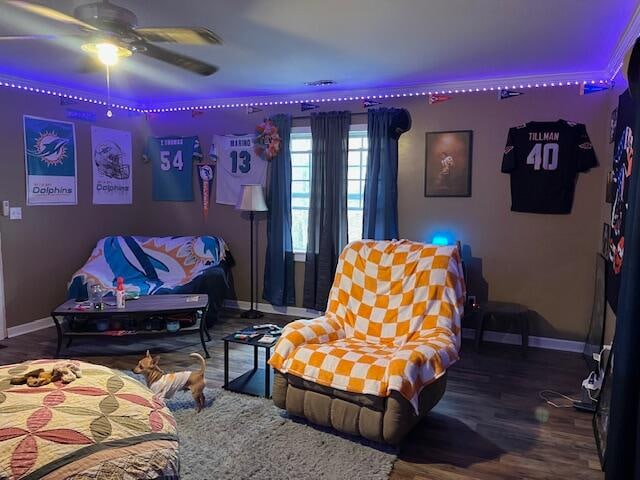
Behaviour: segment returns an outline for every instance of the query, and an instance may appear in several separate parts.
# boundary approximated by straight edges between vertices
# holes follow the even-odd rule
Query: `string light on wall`
[[[388,99],[409,97],[452,94],[457,93],[475,93],[491,91],[498,91],[512,89],[525,89],[558,87],[577,86],[590,84],[597,85],[610,86],[611,82],[604,80],[585,80],[579,81],[572,80],[568,81],[556,81],[521,84],[501,85],[453,89],[440,89],[395,93],[383,93],[367,95],[293,99],[226,104],[199,104],[186,106],[164,107],[145,109],[145,113],[166,113],[183,111],[217,109],[239,108],[282,105],[291,105],[305,103],[319,103],[353,101],[373,99]]]
[[[286,105],[294,105],[304,103],[332,103],[349,101],[376,100],[393,99],[411,97],[427,97],[431,95],[439,95],[486,92],[490,92],[512,89],[526,89],[566,87],[571,86],[597,85],[610,87],[612,82],[605,80],[579,80],[538,82],[509,84],[479,85],[475,87],[455,88],[438,88],[400,92],[394,91],[371,94],[342,96],[338,95],[332,96],[327,92],[324,97],[300,98],[293,99],[289,98],[230,103],[205,103],[176,106],[165,106],[151,107],[143,105],[132,106],[94,98],[81,94],[76,95],[67,93],[60,90],[33,87],[23,83],[4,81],[0,78],[0,87],[5,87],[80,101],[140,113],[169,113],[196,110],[226,109]]]
[[[9,82],[9,81],[0,80],[0,87],[10,88],[51,96],[89,103],[97,105],[107,106],[108,102],[97,98],[93,98],[82,94],[73,94],[54,89],[47,88],[35,87],[13,81]],[[145,113],[144,109],[127,105],[120,103],[111,103],[111,107],[114,108],[140,113]]]

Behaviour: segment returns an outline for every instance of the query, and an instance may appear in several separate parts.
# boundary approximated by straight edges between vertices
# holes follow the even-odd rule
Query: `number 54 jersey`
[[[511,174],[511,183],[512,211],[549,214],[566,214],[571,213],[577,174],[598,165],[585,125],[559,120],[555,122],[530,122],[517,127],[510,128],[502,162],[502,172]]]
[[[245,135],[230,135],[224,136],[214,135],[210,151],[210,157],[217,163],[216,194],[216,202],[220,204],[234,205],[238,203],[242,185],[251,184],[259,184],[265,186],[268,162],[255,152],[256,138],[255,133]]]
[[[197,136],[191,137],[173,137],[149,138],[143,157],[152,164],[153,194],[153,201],[193,201],[194,197],[193,190],[193,171],[192,166],[193,162],[202,159],[202,154],[200,144]]]

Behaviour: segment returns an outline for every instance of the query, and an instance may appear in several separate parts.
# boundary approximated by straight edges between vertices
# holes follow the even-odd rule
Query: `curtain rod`
[[[309,115],[305,115],[307,116],[292,116],[292,120],[309,119],[312,117]],[[368,112],[358,112],[354,113],[351,113],[351,116],[364,116],[368,115]]]

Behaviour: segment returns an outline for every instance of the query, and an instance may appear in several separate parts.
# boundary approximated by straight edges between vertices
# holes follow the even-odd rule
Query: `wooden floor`
[[[591,415],[568,409],[555,409],[538,398],[539,390],[550,389],[571,395],[578,391],[581,380],[587,374],[584,362],[579,355],[531,348],[527,359],[522,358],[518,348],[487,343],[480,354],[475,352],[471,343],[464,343],[460,361],[450,369],[448,386],[444,397],[434,410],[404,441],[391,476],[391,480],[534,479],[602,479],[591,426]],[[193,365],[188,353],[201,351],[198,335],[177,337],[98,339],[77,339],[71,348],[62,352],[61,357],[76,358],[121,369],[131,369],[147,348],[161,355],[161,366],[169,370],[186,368]],[[55,350],[55,330],[51,328],[0,342],[0,364],[13,363],[29,359],[53,357]],[[213,339],[208,345],[212,358],[208,360],[207,378],[209,385],[221,385],[223,380],[223,345],[219,338],[253,322],[239,318],[238,312],[226,311],[211,332]],[[231,375],[239,375],[252,366],[252,349],[239,345],[231,345]],[[260,322],[284,323],[288,318],[274,315],[263,318]]]

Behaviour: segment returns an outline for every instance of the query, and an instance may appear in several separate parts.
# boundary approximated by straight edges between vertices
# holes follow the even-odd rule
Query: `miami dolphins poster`
[[[75,132],[73,123],[34,117],[25,115],[23,118],[24,126],[25,158],[27,199],[27,205],[77,205],[77,170]]]
[[[91,127],[92,138],[93,194],[93,204],[132,204],[132,142],[130,132],[93,126]]]

